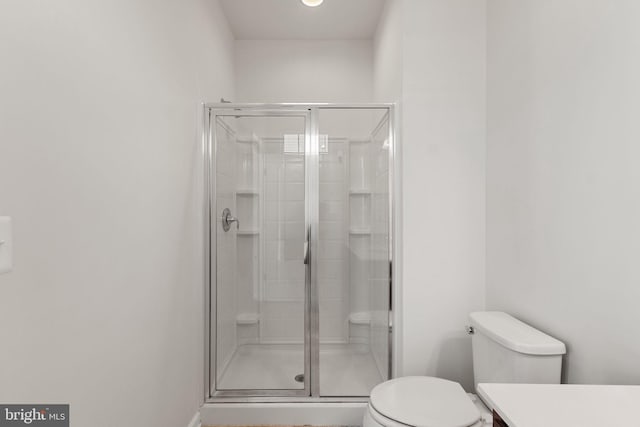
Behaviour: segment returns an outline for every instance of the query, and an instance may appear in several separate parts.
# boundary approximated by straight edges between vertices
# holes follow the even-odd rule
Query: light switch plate
[[[13,244],[12,237],[12,222],[10,217],[0,216],[0,274],[9,272],[13,269],[12,248]]]

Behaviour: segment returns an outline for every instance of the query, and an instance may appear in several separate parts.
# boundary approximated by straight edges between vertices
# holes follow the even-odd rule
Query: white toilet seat
[[[368,404],[364,417],[363,427],[383,426],[386,427],[407,427],[406,425],[393,420],[386,417],[377,412],[370,404]]]
[[[407,427],[407,425],[398,422],[385,417],[373,409],[369,403],[366,409],[363,422],[363,427]],[[476,405],[481,412],[481,419],[476,423],[468,427],[490,427],[493,425],[492,416],[490,412],[479,399]],[[474,395],[470,395],[470,398],[478,398]]]
[[[403,427],[410,426],[433,427],[473,427],[483,425],[481,420],[487,417],[488,410],[479,402],[475,404],[458,383],[434,377],[419,376],[421,377],[402,377],[380,384],[373,389],[363,424],[367,426]]]

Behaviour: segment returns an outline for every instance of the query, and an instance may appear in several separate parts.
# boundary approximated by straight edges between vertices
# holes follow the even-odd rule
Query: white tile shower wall
[[[299,154],[284,153],[281,144],[271,142],[265,145],[265,229],[265,255],[266,259],[265,284],[265,298],[262,315],[263,322],[262,339],[266,342],[288,342],[302,340],[303,313],[301,309],[304,295],[304,266],[302,258],[302,244],[304,240],[304,169],[303,156]],[[325,342],[346,341],[346,319],[348,312],[346,289],[347,264],[345,260],[346,248],[346,160],[345,155],[347,148],[344,141],[330,141],[328,153],[321,155],[320,202],[320,236],[318,262],[318,281],[321,310],[321,339]]]
[[[237,158],[236,177],[237,181],[236,185],[238,190],[245,190],[249,191],[257,189],[258,183],[258,165],[259,161],[258,154],[258,149],[259,141],[255,135],[239,135],[236,140],[237,142]]]
[[[370,308],[370,287],[369,278],[371,262],[371,237],[369,233],[366,234],[351,234],[350,239],[350,255],[349,259],[350,277],[350,313],[368,313]]]
[[[260,202],[258,193],[249,193],[244,191],[236,191],[236,211],[232,213],[237,216],[239,220],[239,227],[233,226],[234,229],[238,229],[242,232],[259,231],[259,214]]]
[[[304,158],[301,154],[283,153],[282,143],[265,143],[265,259],[264,298],[262,305],[262,327],[261,338],[263,342],[300,342],[303,336],[304,269],[302,247],[304,240]],[[346,155],[348,148],[344,140],[329,141],[328,152],[320,156],[320,192],[319,205],[320,235],[318,261],[318,283],[320,299],[320,337],[323,342],[345,342],[347,337],[348,295],[347,277],[348,271],[346,252],[346,227],[348,215],[346,208]]]
[[[264,241],[264,272],[261,282],[261,324],[260,341],[266,343],[302,342],[304,335],[304,306],[305,268],[303,260],[304,227],[305,213],[304,209],[305,193],[304,155],[300,153],[285,153],[283,139],[276,140],[268,139],[261,145],[264,158],[264,198],[265,208],[262,228]]]
[[[259,319],[258,312],[258,284],[260,268],[259,234],[239,234],[237,240],[237,278],[236,293],[237,303],[236,318],[241,319],[254,318]],[[258,336],[257,324],[242,324],[242,322],[237,322],[237,338],[238,344],[254,343],[257,342]]]
[[[349,280],[350,302],[349,307],[350,313],[365,313],[370,314],[370,292],[371,256],[371,173],[372,169],[371,144],[368,138],[349,141],[349,204],[350,208],[349,215],[349,247],[350,251],[349,262]]]
[[[264,297],[261,314],[262,327],[261,338],[262,342],[298,342],[302,340],[303,328],[304,269],[302,247],[304,240],[304,185],[305,179],[303,158],[301,154],[283,153],[282,142],[265,142],[265,251]],[[348,277],[348,263],[346,254],[348,214],[346,205],[347,189],[347,142],[343,140],[330,140],[328,144],[328,152],[320,156],[319,230],[318,279],[320,302],[320,337],[323,342],[345,342],[347,338],[347,319],[349,310]]]
[[[350,190],[354,191],[363,190],[367,191],[370,190],[371,182],[370,178],[371,168],[371,157],[369,141],[365,139],[364,141],[351,141],[350,146],[350,167],[349,171],[350,183]]]
[[[349,266],[347,254],[348,234],[348,153],[349,149],[347,139],[329,137],[328,142],[328,151],[320,155],[319,232],[318,277],[318,285],[320,312],[320,336],[321,342],[346,342],[348,338],[349,290]]]

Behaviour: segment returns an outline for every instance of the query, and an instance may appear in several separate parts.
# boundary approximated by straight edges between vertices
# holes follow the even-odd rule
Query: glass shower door
[[[372,388],[390,377],[389,338],[390,278],[390,176],[389,172],[390,116],[388,108],[334,108],[319,109],[319,199],[318,267],[316,271],[319,305],[319,395],[326,397],[351,397],[368,396]]]
[[[375,385],[391,377],[392,238],[393,115],[390,106],[272,105],[218,104],[207,109],[206,156],[206,238],[208,310],[207,398],[244,401],[248,398],[278,398],[284,402],[290,396],[317,398],[365,398]]]
[[[211,143],[213,170],[208,171],[214,205],[211,210],[211,261],[215,266],[215,276],[211,282],[211,345],[210,376],[212,396],[285,396],[310,395],[309,365],[310,361],[309,316],[310,275],[306,260],[308,220],[306,153],[309,146],[309,114],[307,110],[267,112],[229,110],[216,110],[210,119],[210,130],[214,137]]]

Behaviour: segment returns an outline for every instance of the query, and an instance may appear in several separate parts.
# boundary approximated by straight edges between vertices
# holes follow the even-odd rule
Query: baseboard
[[[188,425],[187,427],[201,427],[201,423],[200,412],[198,411],[194,416],[191,421]]]
[[[203,425],[231,425],[240,426],[263,425],[290,425],[343,426],[361,426],[367,402],[351,403],[314,403],[206,403],[201,409],[201,418]]]

